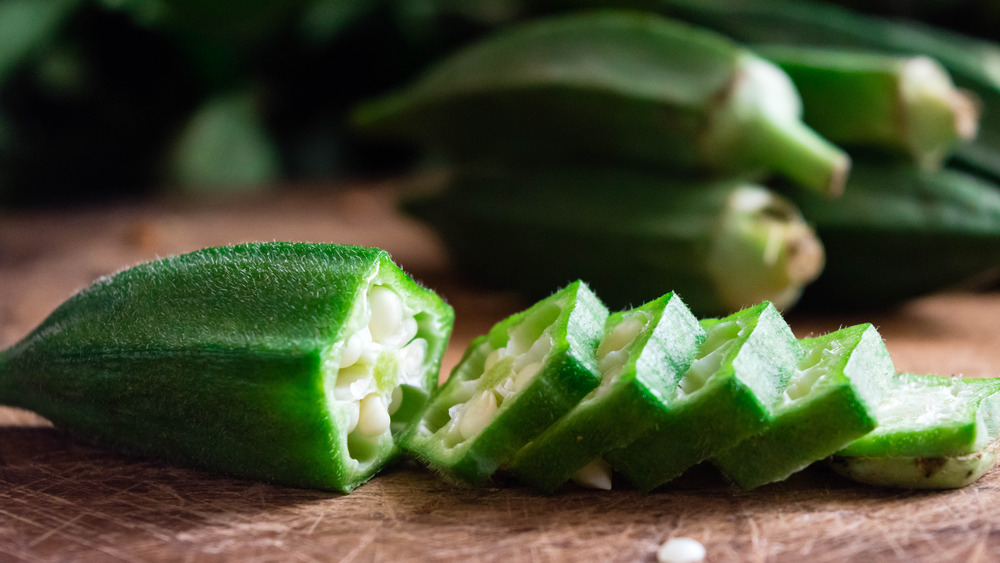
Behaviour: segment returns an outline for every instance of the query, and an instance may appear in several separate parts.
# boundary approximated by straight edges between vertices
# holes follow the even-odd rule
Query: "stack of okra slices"
[[[819,337],[797,340],[777,309],[767,301],[722,318],[698,320],[677,294],[670,293],[633,309],[612,314],[584,282],[577,281],[495,326],[473,341],[445,384],[438,389],[422,416],[401,438],[403,447],[451,480],[480,486],[500,469],[543,492],[553,492],[570,480],[587,487],[611,489],[613,479],[622,478],[639,490],[653,490],[708,460],[733,482],[746,490],[781,480],[819,460],[832,457],[832,467],[861,482],[902,487],[944,488],[968,485],[991,467],[996,459],[991,449],[1000,412],[1000,381],[897,374],[878,330],[869,324],[847,327]]]

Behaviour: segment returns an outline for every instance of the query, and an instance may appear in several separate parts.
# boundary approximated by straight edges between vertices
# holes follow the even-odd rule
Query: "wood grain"
[[[669,537],[690,536],[706,545],[709,561],[992,561],[1000,558],[1000,473],[993,471],[971,487],[949,492],[907,492],[855,485],[816,466],[781,483],[745,493],[728,487],[710,467],[699,467],[668,488],[648,495],[624,488],[606,493],[569,487],[552,496],[540,496],[512,482],[476,490],[453,487],[426,470],[404,462],[346,496],[241,481],[121,455],[70,437],[30,413],[0,407],[0,560],[49,561],[566,561],[655,561],[655,549]],[[497,320],[525,305],[517,296],[479,289],[454,272],[433,235],[391,211],[395,188],[386,184],[361,188],[302,189],[242,202],[160,202],[99,209],[0,214],[0,345],[14,343],[66,297],[95,278],[140,261],[210,245],[253,240],[301,240],[360,243],[387,248],[414,276],[443,293],[456,309],[458,321],[446,364],[454,364],[469,340]],[[893,312],[851,316],[791,314],[789,319],[798,335],[816,334],[861,321],[875,322],[883,334],[899,369],[995,377],[1000,365],[1000,294],[953,293],[919,300]]]

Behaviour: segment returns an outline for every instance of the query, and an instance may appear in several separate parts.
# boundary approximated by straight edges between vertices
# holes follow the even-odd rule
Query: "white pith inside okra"
[[[797,366],[796,370],[791,377],[785,390],[782,403],[786,406],[809,395],[812,390],[818,388],[826,377],[831,373],[832,363],[842,358],[843,345],[839,340],[834,340],[824,347],[816,347],[808,350]]]
[[[650,319],[643,311],[635,311],[627,315],[607,334],[603,338],[597,350],[597,360],[602,380],[599,386],[580,402],[582,406],[606,393],[618,379],[629,358],[632,344],[648,325]],[[612,489],[612,470],[610,465],[599,456],[585,466],[576,471],[570,480],[583,487],[607,490]]]
[[[745,329],[736,321],[728,321],[717,324],[706,331],[706,338],[692,364],[682,377],[678,386],[678,397],[690,396],[704,387],[710,379],[720,368],[728,352]]]
[[[326,380],[327,396],[340,426],[347,436],[348,447],[352,458],[360,462],[366,461],[366,452],[375,450],[369,447],[390,434],[392,417],[402,405],[404,394],[403,385],[420,386],[428,345],[425,339],[417,337],[418,323],[413,311],[409,310],[394,290],[376,280],[365,293],[361,295],[353,309],[346,338],[328,351],[325,366],[329,375]]]
[[[444,427],[444,445],[454,447],[476,436],[493,421],[497,412],[503,404],[527,386],[541,370],[553,345],[551,333],[553,323],[559,317],[561,310],[558,306],[552,305],[537,311],[510,331],[506,345],[492,350],[486,355],[481,375],[458,383],[458,388],[454,397],[458,401],[448,409],[449,422]]]

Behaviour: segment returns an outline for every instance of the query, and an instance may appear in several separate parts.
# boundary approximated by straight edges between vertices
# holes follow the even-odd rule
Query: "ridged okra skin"
[[[864,14],[825,2],[797,0],[630,0],[626,2],[601,0],[548,0],[552,8],[607,6],[640,8],[682,19],[722,33],[748,44],[794,45],[871,50],[894,54],[927,56],[941,63],[951,75],[958,86],[972,91],[981,102],[982,120],[976,140],[957,146],[954,164],[988,175],[995,180],[1000,180],[1000,88],[1000,75],[997,70],[1000,48],[994,43],[912,21],[901,21]]]
[[[520,480],[544,492],[552,492],[590,462],[610,450],[625,447],[649,428],[658,413],[667,408],[679,381],[690,365],[705,335],[697,320],[677,295],[671,293],[638,308],[613,314],[606,323],[603,338],[597,353],[602,380],[600,385],[571,410],[519,451],[509,464],[509,469]]]
[[[1000,187],[956,170],[921,171],[905,165],[857,161],[845,194],[835,202],[789,191],[788,195],[796,202],[823,242],[828,260],[823,272],[804,292],[802,303],[818,307],[885,307],[913,297],[941,290],[993,271],[1000,263]]]
[[[839,194],[849,165],[849,157],[800,122],[801,104],[792,82],[777,68],[719,35],[651,14],[606,10],[552,17],[505,29],[441,62],[403,91],[361,106],[355,114],[356,125],[369,134],[414,142],[436,155],[458,162],[483,161],[525,164],[581,162],[631,166],[658,167],[672,173],[714,171],[776,171],[813,190]]]
[[[418,413],[434,386],[454,315],[436,294],[416,284],[381,250],[361,247],[296,243],[268,243],[212,248],[143,264],[102,279],[65,302],[23,340],[3,352],[0,367],[0,402],[33,410],[70,432],[126,451],[227,474],[295,486],[347,492],[369,478],[397,452],[393,437]],[[372,317],[385,321],[383,298],[400,307],[390,325],[397,332],[381,334]],[[359,334],[368,338],[361,347]]]
[[[773,416],[772,404],[784,389],[796,366],[801,352],[790,328],[771,303],[763,303],[721,319],[708,319],[701,322],[707,336],[690,368],[681,379],[670,402],[670,408],[658,411],[649,430],[629,445],[605,454],[605,459],[639,489],[649,491],[681,475],[686,469],[719,453],[764,429]]]
[[[576,281],[527,309],[498,323],[488,333],[474,340],[446,382],[438,389],[420,418],[400,439],[403,447],[449,479],[474,485],[483,483],[521,448],[562,416],[600,383],[596,359],[596,352],[608,314],[606,307],[582,281]]]
[[[948,72],[933,59],[923,56],[894,56],[874,52],[788,46],[759,46],[755,51],[778,66],[791,77],[803,100],[803,120],[826,138],[837,144],[876,149],[909,157],[925,170],[936,170],[961,142],[974,138],[978,128],[978,105],[969,95],[955,87]]]
[[[875,409],[882,399],[895,371],[884,342],[873,326],[865,324],[842,329],[826,335],[799,341],[804,354],[788,386],[773,405],[774,418],[763,431],[716,455],[713,461],[722,472],[744,490],[784,479],[814,462],[825,458],[876,427]]]
[[[724,316],[749,304],[768,299],[783,309],[795,303],[804,286],[818,276],[824,264],[823,246],[790,201],[752,183],[730,180],[708,181],[679,181],[667,175],[632,170],[578,167],[529,169],[469,168],[458,169],[448,179],[444,190],[405,203],[406,211],[436,228],[460,265],[483,282],[541,297],[568,279],[584,279],[611,307],[624,308],[661,297],[666,286],[677,292],[697,316]]]
[[[1000,434],[1000,378],[982,379],[901,373],[890,380],[887,393],[875,411],[880,424],[874,431],[860,438],[838,452],[831,460],[831,468],[849,478],[873,485],[908,488],[958,488],[972,483],[995,465],[997,458],[997,439]]]

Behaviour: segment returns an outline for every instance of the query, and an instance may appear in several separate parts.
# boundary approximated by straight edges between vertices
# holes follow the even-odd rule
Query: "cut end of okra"
[[[875,430],[853,442],[834,456],[831,465],[839,473],[849,478],[869,484],[906,488],[958,488],[975,481],[995,464],[997,455],[997,439],[1000,434],[1000,378],[980,379],[902,373],[891,379],[888,391],[876,410],[879,424]]]
[[[531,307],[499,323],[489,333],[474,340],[465,355],[414,426],[403,438],[403,446],[447,476],[473,484],[484,481],[519,449],[568,410],[599,383],[595,354],[607,310],[582,282],[576,282]]]
[[[903,69],[899,88],[900,106],[905,111],[904,120],[909,151],[920,164],[927,168],[936,169],[959,142],[973,139],[978,132],[979,120],[979,107],[977,101],[966,92],[956,89],[948,73],[939,63],[927,57],[916,57],[908,60]]]
[[[741,488],[748,489],[781,480],[813,463],[830,455],[844,445],[875,428],[875,408],[882,398],[894,369],[883,341],[872,325],[857,325],[816,338],[800,340],[803,354],[787,386],[774,404],[774,417],[762,432],[717,455],[714,464]]]
[[[786,199],[766,189],[753,186],[743,186],[733,191],[712,241],[708,259],[708,266],[718,293],[729,310],[737,310],[749,303],[769,301],[781,310],[797,302],[804,287],[819,276],[825,264],[824,249],[819,239],[795,206]]]

